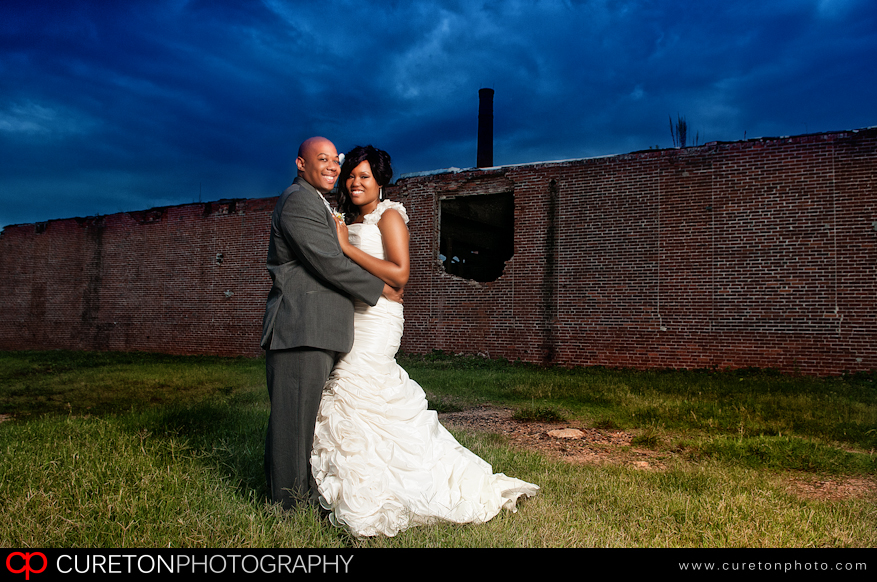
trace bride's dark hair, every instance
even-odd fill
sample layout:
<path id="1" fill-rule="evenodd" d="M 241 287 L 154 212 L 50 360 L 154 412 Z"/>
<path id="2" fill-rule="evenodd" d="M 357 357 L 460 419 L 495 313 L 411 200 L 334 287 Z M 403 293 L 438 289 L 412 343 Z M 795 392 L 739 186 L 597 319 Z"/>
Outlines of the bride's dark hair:
<path id="1" fill-rule="evenodd" d="M 338 193 L 338 202 L 340 210 L 345 214 L 346 222 L 351 222 L 359 213 L 359 209 L 350 199 L 346 184 L 347 179 L 355 168 L 364 161 L 368 161 L 373 175 L 379 186 L 383 187 L 390 183 L 393 175 L 390 155 L 385 151 L 376 148 L 370 145 L 365 146 L 356 146 L 346 154 L 340 171 Z"/>

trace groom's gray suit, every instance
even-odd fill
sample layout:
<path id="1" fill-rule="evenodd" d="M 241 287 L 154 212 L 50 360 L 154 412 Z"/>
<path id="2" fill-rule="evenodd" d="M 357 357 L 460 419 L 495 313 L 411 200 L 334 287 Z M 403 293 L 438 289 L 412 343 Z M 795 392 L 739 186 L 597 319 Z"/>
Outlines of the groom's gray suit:
<path id="1" fill-rule="evenodd" d="M 382 294 L 384 283 L 355 264 L 341 253 L 334 220 L 318 191 L 300 175 L 280 196 L 273 212 L 267 263 L 273 284 L 267 300 L 261 343 L 266 352 L 266 369 L 271 408 L 265 451 L 265 468 L 269 497 L 287 508 L 305 500 L 316 501 L 316 494 L 309 463 L 316 417 L 324 384 L 339 353 L 349 352 L 353 342 L 353 296 L 373 306 Z"/>

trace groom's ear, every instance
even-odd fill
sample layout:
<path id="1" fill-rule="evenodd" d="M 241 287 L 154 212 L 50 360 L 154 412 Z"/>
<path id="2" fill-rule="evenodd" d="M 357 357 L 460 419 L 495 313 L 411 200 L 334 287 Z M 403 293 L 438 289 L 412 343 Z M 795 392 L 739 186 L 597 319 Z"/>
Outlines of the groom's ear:
<path id="1" fill-rule="evenodd" d="M 299 172 L 300 172 L 304 171 L 305 167 L 305 161 L 302 157 L 298 156 L 296 160 L 296 165 Z"/>

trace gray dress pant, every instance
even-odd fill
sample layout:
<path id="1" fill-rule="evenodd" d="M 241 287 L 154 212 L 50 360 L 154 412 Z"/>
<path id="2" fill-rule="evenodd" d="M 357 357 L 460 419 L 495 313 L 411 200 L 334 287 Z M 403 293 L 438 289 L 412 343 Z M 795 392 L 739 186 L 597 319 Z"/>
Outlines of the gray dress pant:
<path id="1" fill-rule="evenodd" d="M 271 407 L 266 440 L 264 462 L 269 498 L 287 509 L 306 503 L 318 504 L 318 492 L 312 474 L 310 462 L 316 419 L 324 385 L 339 354 L 333 351 L 305 347 L 285 350 L 268 350 L 266 354 L 266 375 Z"/>

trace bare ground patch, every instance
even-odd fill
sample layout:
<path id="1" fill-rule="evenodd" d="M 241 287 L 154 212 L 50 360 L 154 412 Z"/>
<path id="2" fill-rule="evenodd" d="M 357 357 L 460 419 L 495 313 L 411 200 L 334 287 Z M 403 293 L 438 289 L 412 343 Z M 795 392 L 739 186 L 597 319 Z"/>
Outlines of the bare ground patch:
<path id="1" fill-rule="evenodd" d="M 449 428 L 493 433 L 503 435 L 517 446 L 542 453 L 568 462 L 595 465 L 623 465 L 645 470 L 663 470 L 680 452 L 671 450 L 659 451 L 633 446 L 634 434 L 623 430 L 601 429 L 585 426 L 581 423 L 566 421 L 561 423 L 525 422 L 514 420 L 512 409 L 485 406 L 458 412 L 439 414 L 441 422 Z M 803 498 L 829 501 L 856 498 L 877 497 L 877 479 L 858 477 L 835 477 L 813 476 L 812 478 L 792 477 L 786 479 L 787 490 Z"/>
<path id="2" fill-rule="evenodd" d="M 864 498 L 877 496 L 877 480 L 859 477 L 839 478 L 826 479 L 821 477 L 815 477 L 811 479 L 795 478 L 789 480 L 788 487 L 789 491 L 801 497 L 826 501 L 839 500 L 854 498 Z"/>

